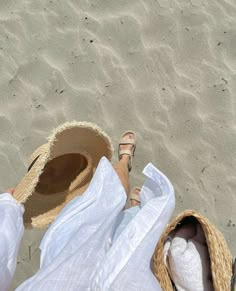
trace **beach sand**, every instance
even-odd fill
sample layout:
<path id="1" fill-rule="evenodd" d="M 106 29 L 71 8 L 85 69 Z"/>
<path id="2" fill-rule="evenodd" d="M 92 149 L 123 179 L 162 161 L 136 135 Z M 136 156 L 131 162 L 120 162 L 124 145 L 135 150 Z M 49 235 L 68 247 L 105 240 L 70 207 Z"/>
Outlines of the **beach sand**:
<path id="1" fill-rule="evenodd" d="M 232 0 L 184 0 L 178 1 L 172 0 L 90 1 L 34 0 L 17 1 L 9 0 L 0 2 L 0 71 L 0 184 L 1 192 L 17 183 L 26 171 L 28 157 L 36 147 L 44 143 L 51 130 L 63 122 L 74 120 L 95 122 L 110 135 L 116 148 L 120 135 L 124 130 L 133 129 L 138 133 L 138 143 L 131 178 L 131 185 L 142 185 L 144 178 L 141 172 L 147 163 L 151 162 L 167 175 L 173 183 L 176 193 L 176 206 L 175 215 L 186 209 L 194 209 L 206 216 L 223 232 L 234 256 L 236 256 L 236 194 L 236 146 L 236 104 L 235 100 L 236 84 L 236 2 Z M 15 275 L 12 290 L 37 270 L 39 265 L 39 244 L 44 231 L 26 231 L 22 242 Z M 118 160 L 115 153 L 114 161 Z"/>

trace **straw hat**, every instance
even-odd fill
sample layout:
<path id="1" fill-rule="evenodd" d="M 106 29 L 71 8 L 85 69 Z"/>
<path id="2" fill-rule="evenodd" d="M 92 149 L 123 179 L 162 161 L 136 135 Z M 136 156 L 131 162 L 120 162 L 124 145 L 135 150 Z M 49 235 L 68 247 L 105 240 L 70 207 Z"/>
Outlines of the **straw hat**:
<path id="1" fill-rule="evenodd" d="M 17 186 L 13 195 L 19 202 L 24 204 L 25 208 L 24 221 L 26 226 L 44 227 L 53 221 L 64 205 L 76 196 L 82 194 L 88 186 L 92 178 L 100 159 L 104 156 L 111 161 L 113 149 L 110 139 L 101 129 L 94 124 L 86 122 L 68 122 L 63 124 L 54 130 L 49 138 L 47 143 L 39 147 L 32 155 L 29 161 L 29 165 L 28 172 Z"/>
<path id="2" fill-rule="evenodd" d="M 164 254 L 163 250 L 165 241 L 168 235 L 185 220 L 190 220 L 199 222 L 202 228 L 205 235 L 209 253 L 211 264 L 211 268 L 213 284 L 215 291 L 229 291 L 232 274 L 232 262 L 233 260 L 230 251 L 224 238 L 221 232 L 212 224 L 204 217 L 198 213 L 192 210 L 187 210 L 182 213 L 175 218 L 166 228 L 161 237 L 156 247 L 154 254 L 154 273 L 164 291 L 173 291 L 174 289 L 173 284 L 170 277 L 166 266 L 164 262 Z"/>

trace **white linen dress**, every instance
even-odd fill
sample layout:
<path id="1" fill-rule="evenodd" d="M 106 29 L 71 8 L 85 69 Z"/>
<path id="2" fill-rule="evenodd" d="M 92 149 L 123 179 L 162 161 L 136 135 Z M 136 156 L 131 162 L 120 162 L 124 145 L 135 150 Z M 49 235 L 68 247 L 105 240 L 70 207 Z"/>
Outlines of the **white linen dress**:
<path id="1" fill-rule="evenodd" d="M 136 207 L 123 211 L 126 201 L 126 195 L 118 176 L 109 161 L 103 156 L 99 164 L 89 187 L 83 195 L 75 198 L 65 206 L 47 231 L 40 245 L 41 252 L 40 263 L 40 268 L 37 273 L 18 287 L 16 291 L 40 291 L 44 290 L 57 291 L 67 290 L 96 291 L 157 291 L 161 290 L 160 285 L 152 273 L 151 266 L 153 252 L 163 230 L 170 219 L 174 209 L 175 203 L 174 191 L 169 179 L 150 163 L 145 167 L 143 173 L 147 177 L 141 191 L 141 207 Z M 15 269 L 18 249 L 23 232 L 23 207 L 14 200 L 11 195 L 5 193 L 0 196 L 0 291 L 5 291 L 9 288 Z"/>

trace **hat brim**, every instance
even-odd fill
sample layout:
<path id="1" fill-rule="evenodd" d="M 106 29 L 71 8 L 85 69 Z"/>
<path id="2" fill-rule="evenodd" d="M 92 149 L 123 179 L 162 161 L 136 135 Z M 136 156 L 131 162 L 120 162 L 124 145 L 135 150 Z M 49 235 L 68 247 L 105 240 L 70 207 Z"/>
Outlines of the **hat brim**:
<path id="1" fill-rule="evenodd" d="M 48 143 L 44 145 L 32 155 L 30 162 L 30 169 L 17 186 L 13 195 L 17 201 L 25 204 L 25 208 L 33 207 L 36 211 L 31 211 L 33 217 L 33 212 L 38 213 L 37 209 L 39 200 L 44 201 L 45 204 L 51 200 L 52 209 L 48 211 L 48 207 L 45 207 L 45 213 L 36 219 L 37 221 L 36 226 L 42 227 L 46 223 L 42 220 L 52 220 L 64 205 L 76 195 L 81 195 L 90 181 L 92 177 L 91 173 L 93 173 L 97 166 L 102 156 L 104 156 L 111 161 L 113 149 L 109 136 L 93 123 L 85 122 L 74 122 L 66 122 L 54 130 L 48 139 Z M 78 179 L 70 185 L 67 192 L 62 193 L 58 193 L 57 198 L 56 195 L 41 195 L 35 191 L 47 163 L 60 156 L 74 153 L 82 155 L 86 157 L 88 164 L 85 170 L 81 172 Z M 86 182 L 82 183 L 83 178 L 86 178 Z M 43 213 L 43 209 L 41 209 L 39 213 Z"/>

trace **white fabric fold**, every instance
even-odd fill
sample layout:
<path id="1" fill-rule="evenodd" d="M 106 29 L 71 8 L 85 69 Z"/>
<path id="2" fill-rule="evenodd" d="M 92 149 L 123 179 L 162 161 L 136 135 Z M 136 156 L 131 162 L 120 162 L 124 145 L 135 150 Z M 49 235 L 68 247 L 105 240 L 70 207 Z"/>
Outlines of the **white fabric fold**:
<path id="1" fill-rule="evenodd" d="M 70 290 L 90 290 L 90 276 L 97 262 L 104 257 L 111 244 L 111 237 L 116 219 L 118 215 L 124 207 L 126 200 L 126 195 L 119 179 L 112 166 L 106 158 L 102 158 L 99 164 L 89 187 L 83 195 L 72 200 L 62 211 L 58 216 L 53 224 L 49 228 L 42 241 L 41 246 L 41 268 L 34 276 L 22 284 L 17 290 L 30 290 L 34 291 L 41 290 L 59 291 Z"/>
<path id="2" fill-rule="evenodd" d="M 0 195 L 0 291 L 8 291 L 15 271 L 17 259 L 17 255 L 21 239 L 24 231 L 23 220 L 24 207 L 17 202 L 9 193 L 5 193 Z"/>
<path id="3" fill-rule="evenodd" d="M 169 221 L 173 212 L 175 204 L 175 200 L 174 191 L 172 185 L 166 176 L 158 170 L 152 164 L 148 164 L 143 171 L 147 178 L 141 191 L 141 209 L 129 223 L 122 233 L 121 233 L 103 259 L 98 262 L 96 269 L 91 280 L 91 290 L 114 291 L 128 290 L 132 291 L 140 290 L 155 291 L 162 289 L 153 274 L 151 269 L 152 257 L 156 245 L 164 228 Z"/>
<path id="4" fill-rule="evenodd" d="M 47 231 L 40 245 L 41 250 L 40 269 L 36 274 L 16 289 L 20 291 L 40 291 L 44 290 L 57 291 L 86 291 L 105 290 L 114 291 L 130 291 L 139 290 L 156 291 L 161 289 L 151 270 L 152 255 L 161 233 L 171 217 L 175 203 L 173 187 L 167 178 L 151 164 L 145 166 L 144 173 L 147 177 L 141 192 L 141 209 L 130 215 L 126 227 L 124 219 L 120 227 L 117 223 L 118 216 L 122 213 L 126 200 L 126 194 L 117 174 L 110 163 L 106 158 L 102 158 L 99 164 L 89 187 L 82 196 L 74 198 L 71 202 L 67 204 Z M 22 209 L 9 200 L 15 212 L 8 216 L 9 239 L 16 235 L 21 236 L 23 231 L 16 231 L 16 224 L 22 223 Z M 15 262 L 19 245 L 17 241 L 11 255 L 2 255 L 6 260 L 2 262 L 1 267 L 10 264 L 9 257 Z M 113 240 L 117 227 L 121 233 Z M 5 253 L 10 251 L 9 247 L 4 245 Z M 4 203 L 0 203 L 0 207 L 4 208 Z M 14 270 L 11 266 L 11 276 Z M 5 236 L 7 231 L 2 230 Z M 4 239 L 4 243 L 10 240 Z M 9 223 L 13 223 L 13 228 Z"/>

